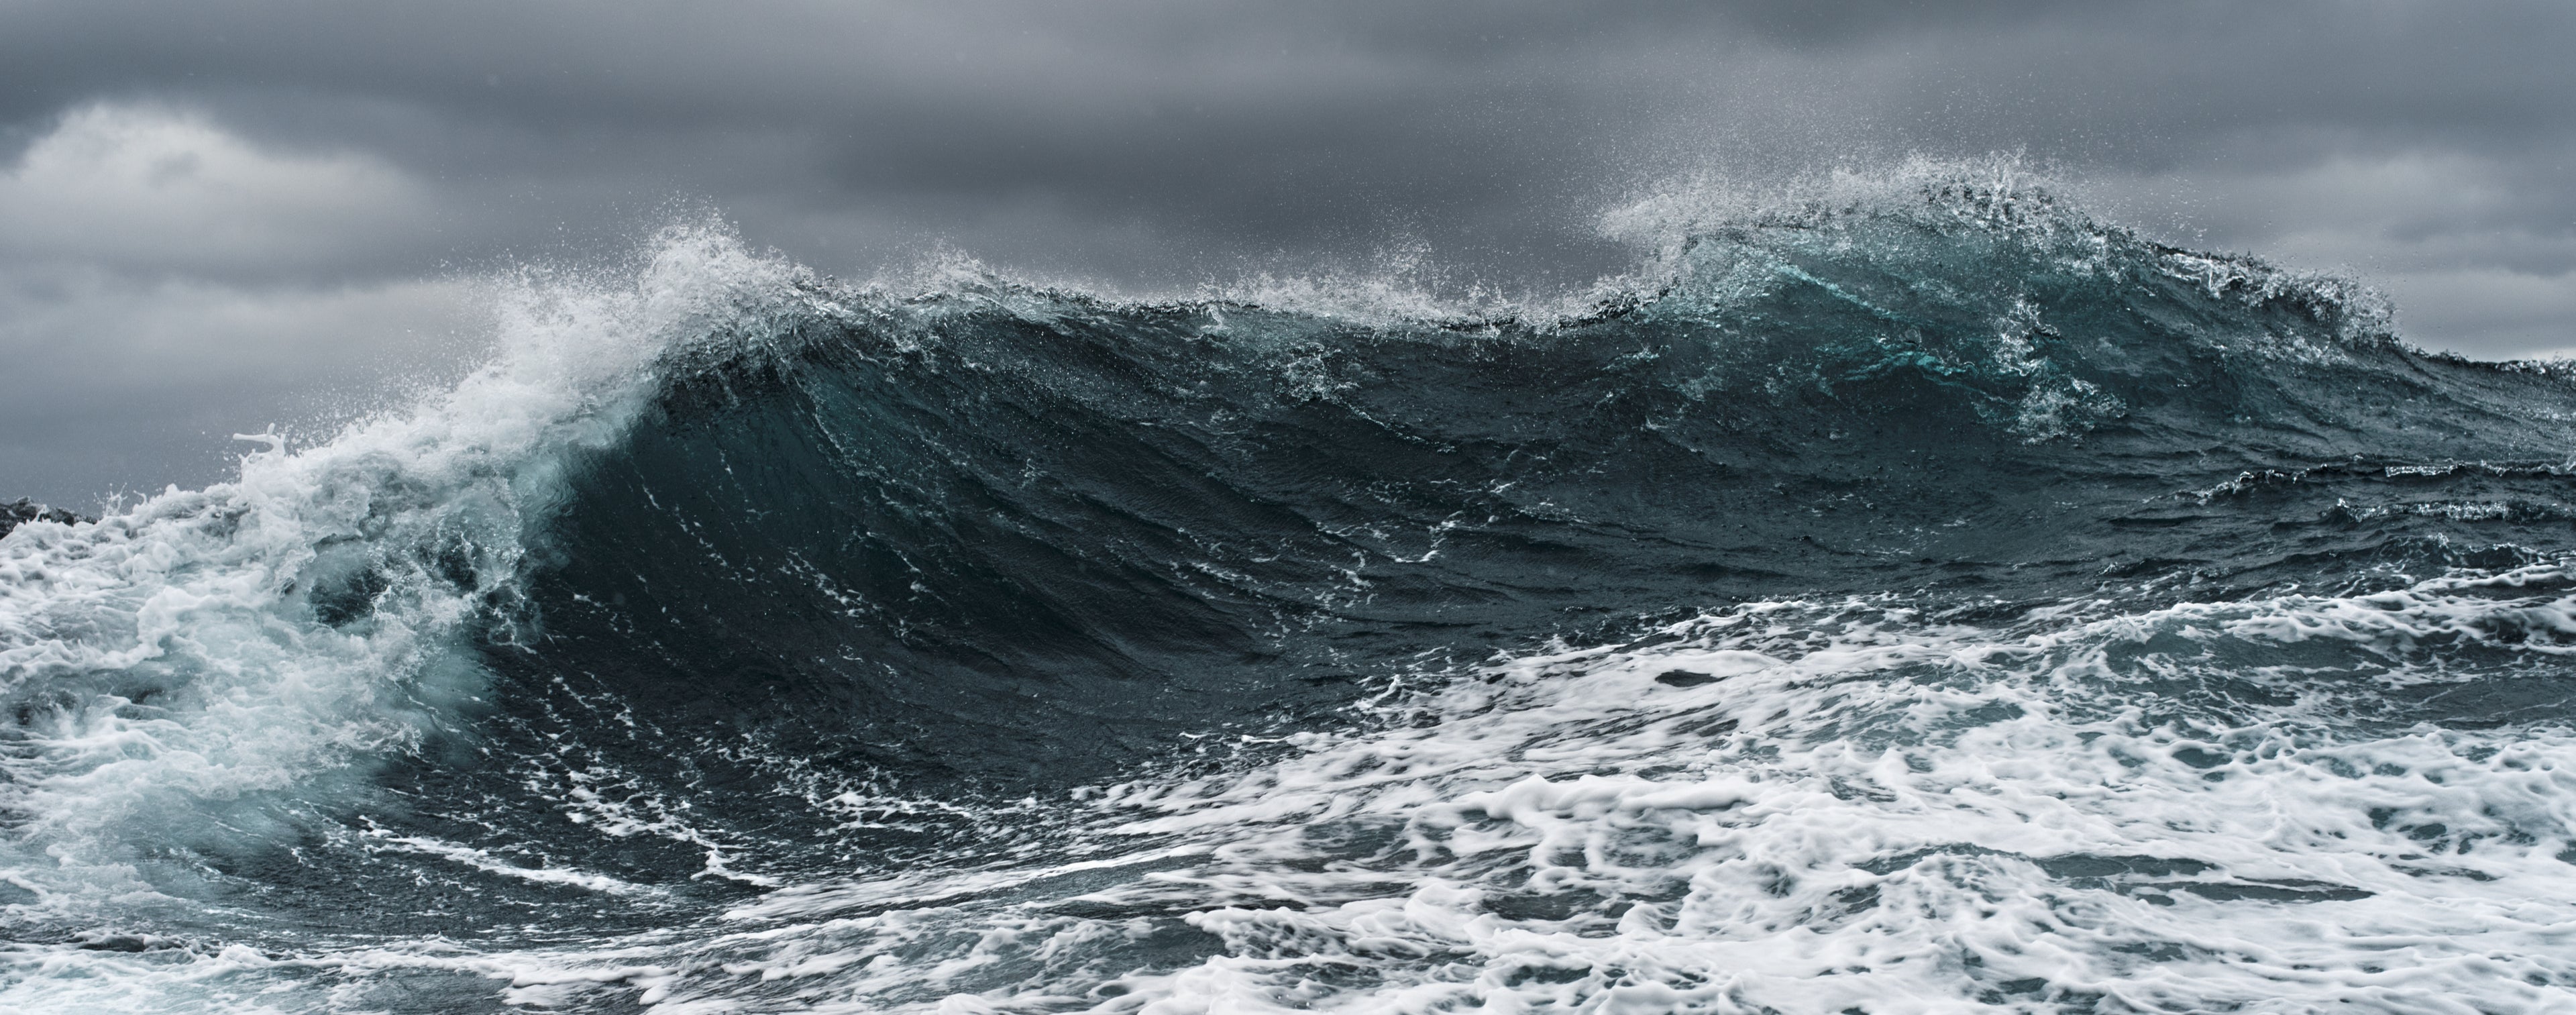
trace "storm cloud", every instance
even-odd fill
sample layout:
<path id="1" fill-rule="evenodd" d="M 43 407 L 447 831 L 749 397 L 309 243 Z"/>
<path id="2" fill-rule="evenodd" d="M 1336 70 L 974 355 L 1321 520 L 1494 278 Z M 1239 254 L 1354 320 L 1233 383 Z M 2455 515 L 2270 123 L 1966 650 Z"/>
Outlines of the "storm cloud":
<path id="1" fill-rule="evenodd" d="M 1686 176 L 1756 181 L 1901 158 L 2023 152 L 2111 216 L 2174 240 L 2355 274 L 2392 294 L 2412 342 L 2496 358 L 2576 347 L 2575 9 L 2563 4 L 1612 3 L 1121 3 L 438 4 L 16 2 L 0 10 L 0 492 L 84 504 L 113 489 L 205 482 L 223 471 L 226 434 L 345 411 L 396 380 L 448 371 L 473 348 L 483 275 L 517 261 L 611 256 L 681 205 L 717 208 L 753 242 L 846 275 L 949 247 L 1014 270 L 1137 292 L 1422 250 L 1451 277 L 1538 290 L 1579 284 L 1636 256 L 1595 229 L 1600 211 Z"/>

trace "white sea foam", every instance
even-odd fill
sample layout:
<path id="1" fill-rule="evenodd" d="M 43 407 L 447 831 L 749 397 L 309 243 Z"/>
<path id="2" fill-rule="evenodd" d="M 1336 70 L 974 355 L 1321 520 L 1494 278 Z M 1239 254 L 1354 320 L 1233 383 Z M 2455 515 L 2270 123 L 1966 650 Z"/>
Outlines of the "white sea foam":
<path id="1" fill-rule="evenodd" d="M 2525 650 L 2564 654 L 2576 604 L 2561 591 L 2512 594 L 2551 572 L 2481 582 L 2449 580 L 2383 596 L 2194 606 L 2009 632 L 1931 624 L 1867 604 L 1763 604 L 1676 625 L 1657 648 L 1575 650 L 1516 660 L 1421 703 L 1430 722 L 1389 734 L 1311 740 L 1308 756 L 1240 778 L 1117 790 L 1134 834 L 1233 838 L 1190 882 L 1233 889 L 1186 919 L 1227 942 L 1226 955 L 1132 985 L 1168 995 L 1174 1010 L 1261 1010 L 1310 1004 L 1339 1010 L 1932 1011 L 2083 1002 L 2108 1010 L 2554 1010 L 2576 1003 L 2576 968 L 2561 943 L 2576 927 L 2576 867 L 2569 860 L 2576 739 L 2558 728 L 2472 734 L 2423 725 L 2354 734 L 2340 711 L 2378 684 L 2485 678 L 2444 668 L 2430 642 L 2497 644 L 2500 627 L 2554 633 Z M 2300 665 L 2242 671 L 2229 661 L 2239 648 L 2325 643 Z M 1362 854 L 1335 845 L 1370 828 L 1387 842 Z M 1335 988 L 1335 969 L 1356 967 L 1359 982 Z M 1154 898 L 1145 884 L 1106 897 Z"/>
<path id="2" fill-rule="evenodd" d="M 608 894 L 632 894 L 645 891 L 644 887 L 609 876 L 580 870 L 546 866 L 526 866 L 483 850 L 421 836 L 397 836 L 379 832 L 371 837 L 376 849 L 412 853 L 440 858 L 480 871 L 541 884 L 569 886 Z"/>
<path id="3" fill-rule="evenodd" d="M 2355 597 L 2302 596 L 2124 612 L 2106 603 L 2068 603 L 1996 627 L 1944 622 L 1886 600 L 1757 603 L 1676 623 L 1634 644 L 1527 654 L 1387 703 L 1384 725 L 1295 737 L 1287 757 L 1216 776 L 1101 786 L 1061 805 L 1096 829 L 1030 865 L 927 867 L 891 881 L 807 884 L 776 891 L 712 924 L 581 949 L 461 957 L 428 949 L 332 958 L 334 975 L 471 966 L 529 1004 L 633 1000 L 652 1010 L 1240 1012 L 1244 1011 L 1933 1012 L 1982 1010 L 2540 1012 L 2576 1007 L 2576 733 L 2552 724 L 2466 731 L 2396 718 L 2371 702 L 2389 690 L 2551 679 L 2530 664 L 2576 652 L 2576 600 L 2564 571 L 2548 566 Z"/>

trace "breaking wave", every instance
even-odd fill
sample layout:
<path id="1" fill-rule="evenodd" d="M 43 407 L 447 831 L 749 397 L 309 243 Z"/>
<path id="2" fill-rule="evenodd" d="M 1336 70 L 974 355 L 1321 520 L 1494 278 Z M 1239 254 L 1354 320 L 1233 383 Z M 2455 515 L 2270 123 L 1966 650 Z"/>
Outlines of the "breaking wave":
<path id="1" fill-rule="evenodd" d="M 524 279 L 493 361 L 455 387 L 304 449 L 265 434 L 232 483 L 154 496 L 96 522 L 41 516 L 0 539 L 0 999 L 37 1011 L 1868 1011 L 2546 1011 L 2576 1002 L 2576 839 L 2573 388 L 2555 366 L 2469 363 L 2408 348 L 2376 298 L 2349 283 L 2152 243 L 1993 167 L 1917 166 L 1746 205 L 1688 193 L 1624 209 L 1612 224 L 1654 251 L 1638 271 L 1568 303 L 1445 302 L 1380 283 L 1284 284 L 1144 302 L 1015 283 L 969 266 L 854 285 L 749 252 L 718 228 L 673 228 L 622 278 Z"/>

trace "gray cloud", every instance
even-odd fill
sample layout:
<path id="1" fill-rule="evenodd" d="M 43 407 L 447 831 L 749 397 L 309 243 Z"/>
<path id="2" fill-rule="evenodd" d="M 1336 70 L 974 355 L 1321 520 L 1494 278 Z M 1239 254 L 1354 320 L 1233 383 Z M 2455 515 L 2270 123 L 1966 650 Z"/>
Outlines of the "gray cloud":
<path id="1" fill-rule="evenodd" d="M 1143 289 L 1420 245 L 1462 277 L 1544 286 L 1576 283 L 1633 255 L 1594 234 L 1594 214 L 1665 179 L 1712 169 L 1749 181 L 1923 151 L 1958 156 L 2017 149 L 2056 166 L 2115 214 L 2166 233 L 2320 268 L 2348 268 L 2392 290 L 2417 341 L 2493 356 L 2575 347 L 2576 194 L 2564 185 L 2576 147 L 2576 9 L 2559 3 L 1804 3 L 1252 3 L 1164 2 L 346 4 L 21 2 L 0 11 L 0 351 L 13 359 L 0 408 L 20 436 L 0 450 L 4 491 L 78 500 L 110 485 L 206 480 L 204 431 L 258 428 L 325 387 L 437 360 L 470 311 L 457 276 L 523 257 L 576 259 L 619 251 L 679 200 L 709 201 L 762 242 L 828 270 L 857 273 L 944 242 L 1002 264 Z M 210 307 L 235 308 L 197 342 L 252 374 L 166 366 L 150 412 L 119 419 L 101 363 L 150 374 L 155 329 Z"/>

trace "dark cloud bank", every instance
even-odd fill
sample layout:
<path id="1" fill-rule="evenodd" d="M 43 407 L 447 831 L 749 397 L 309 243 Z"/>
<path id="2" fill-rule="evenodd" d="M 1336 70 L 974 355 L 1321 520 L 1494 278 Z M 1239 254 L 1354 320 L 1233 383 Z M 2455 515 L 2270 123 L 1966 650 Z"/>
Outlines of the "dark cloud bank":
<path id="1" fill-rule="evenodd" d="M 393 379 L 437 373 L 473 348 L 477 274 L 519 259 L 576 259 L 624 249 L 681 201 L 711 204 L 750 237 L 824 270 L 858 274 L 943 244 L 1017 271 L 1139 291 L 1422 251 L 1451 278 L 1542 289 L 1580 283 L 1635 256 L 1595 231 L 1599 211 L 1681 175 L 1715 171 L 1750 182 L 1902 157 L 2022 151 L 2118 219 L 2188 242 L 2354 273 L 2390 291 L 2415 342 L 2490 357 L 2537 355 L 2576 345 L 2576 8 L 2563 3 L 2477 4 L 1334 3 L 549 4 L 93 3 L 0 2 L 0 493 L 85 505 L 110 490 L 207 481 L 224 471 L 224 434 L 356 408 Z"/>

